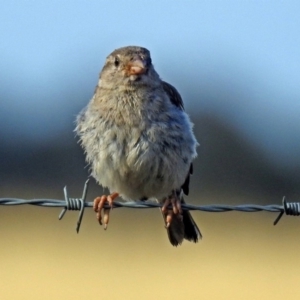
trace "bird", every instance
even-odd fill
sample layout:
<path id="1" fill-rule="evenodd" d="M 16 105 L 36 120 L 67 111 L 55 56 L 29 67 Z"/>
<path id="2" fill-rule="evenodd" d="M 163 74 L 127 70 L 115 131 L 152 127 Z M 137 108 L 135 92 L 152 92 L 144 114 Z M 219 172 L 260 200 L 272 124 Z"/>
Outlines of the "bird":
<path id="1" fill-rule="evenodd" d="M 100 225 L 104 224 L 106 230 L 111 210 L 104 207 L 107 202 L 112 209 L 114 199 L 120 197 L 125 201 L 144 201 L 153 199 L 161 204 L 161 210 L 170 243 L 174 246 L 181 245 L 184 239 L 196 243 L 202 236 L 200 230 L 188 210 L 182 210 L 181 206 L 184 202 L 184 196 L 189 194 L 190 177 L 193 172 L 193 161 L 196 157 L 198 143 L 193 132 L 193 124 L 184 109 L 183 101 L 177 89 L 170 84 L 162 80 L 154 68 L 149 50 L 140 46 L 125 46 L 117 49 L 107 56 L 105 63 L 103 67 L 93 96 L 89 103 L 77 116 L 75 131 L 78 137 L 78 141 L 84 149 L 87 163 L 90 167 L 91 175 L 102 186 L 108 188 L 110 194 L 96 197 L 93 203 L 93 207 Z"/>

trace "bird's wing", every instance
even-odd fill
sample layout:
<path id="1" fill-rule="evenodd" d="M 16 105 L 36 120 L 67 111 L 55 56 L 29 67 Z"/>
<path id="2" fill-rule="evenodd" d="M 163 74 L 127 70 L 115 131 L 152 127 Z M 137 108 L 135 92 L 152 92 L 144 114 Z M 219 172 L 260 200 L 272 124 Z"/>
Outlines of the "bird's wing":
<path id="1" fill-rule="evenodd" d="M 176 89 L 175 87 L 174 87 L 170 84 L 166 82 L 162 81 L 163 88 L 164 90 L 168 95 L 172 104 L 173 104 L 178 107 L 182 110 L 184 110 L 183 100 L 182 99 L 179 93 Z"/>
<path id="2" fill-rule="evenodd" d="M 184 111 L 184 106 L 183 101 L 179 93 L 176 89 L 175 87 L 174 87 L 170 84 L 164 81 L 162 81 L 163 88 L 169 97 L 171 102 L 176 106 L 182 110 Z M 188 195 L 189 193 L 189 188 L 190 176 L 193 172 L 193 166 L 191 163 L 190 168 L 185 181 L 181 187 L 184 193 L 184 194 Z"/>

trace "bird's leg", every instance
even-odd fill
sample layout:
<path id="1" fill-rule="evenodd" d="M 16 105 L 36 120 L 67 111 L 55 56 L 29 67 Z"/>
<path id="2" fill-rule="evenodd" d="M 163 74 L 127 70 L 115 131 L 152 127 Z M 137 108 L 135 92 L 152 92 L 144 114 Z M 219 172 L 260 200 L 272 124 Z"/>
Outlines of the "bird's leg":
<path id="1" fill-rule="evenodd" d="M 176 191 L 174 190 L 173 190 L 171 195 L 166 199 L 161 209 L 163 214 L 165 215 L 166 228 L 168 228 L 170 225 L 172 221 L 174 215 L 178 217 L 178 218 L 182 218 L 182 214 L 181 201 Z M 172 209 L 168 209 L 169 204 L 173 205 L 172 206 Z"/>
<path id="2" fill-rule="evenodd" d="M 107 229 L 107 225 L 109 221 L 109 214 L 113 206 L 113 203 L 114 199 L 118 197 L 120 195 L 117 193 L 113 193 L 109 195 L 104 195 L 100 197 L 98 197 L 94 199 L 93 208 L 96 213 L 96 216 L 98 221 L 101 226 L 102 224 L 102 209 L 103 211 L 103 222 L 105 231 Z M 109 209 L 104 208 L 105 202 L 109 202 L 108 203 L 110 207 Z"/>

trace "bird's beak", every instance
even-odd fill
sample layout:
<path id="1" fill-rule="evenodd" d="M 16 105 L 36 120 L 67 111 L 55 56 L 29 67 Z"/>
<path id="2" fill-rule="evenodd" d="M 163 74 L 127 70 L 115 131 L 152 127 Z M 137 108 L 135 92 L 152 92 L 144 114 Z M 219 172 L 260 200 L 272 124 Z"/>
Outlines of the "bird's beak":
<path id="1" fill-rule="evenodd" d="M 130 75 L 140 75 L 145 73 L 147 69 L 146 63 L 142 60 L 139 58 L 138 58 L 131 61 L 127 64 L 127 74 Z"/>

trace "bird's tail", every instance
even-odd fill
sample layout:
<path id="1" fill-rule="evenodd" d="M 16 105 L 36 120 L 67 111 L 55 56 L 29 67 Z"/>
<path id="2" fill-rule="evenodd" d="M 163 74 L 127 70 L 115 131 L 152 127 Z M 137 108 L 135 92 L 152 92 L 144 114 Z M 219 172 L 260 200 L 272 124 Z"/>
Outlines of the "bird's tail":
<path id="1" fill-rule="evenodd" d="M 173 246 L 177 246 L 181 244 L 183 241 L 183 239 L 196 243 L 199 239 L 203 238 L 202 237 L 201 233 L 197 225 L 188 210 L 183 210 L 181 219 L 174 216 L 170 225 L 167 229 L 167 232 L 170 242 Z M 184 204 L 185 202 L 182 196 L 181 198 L 181 203 Z"/>

